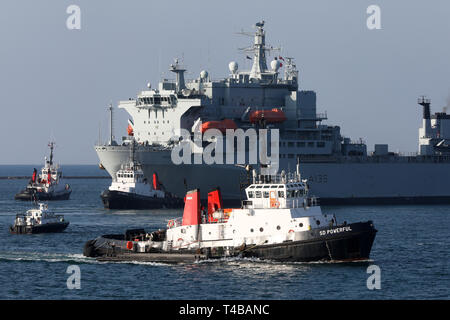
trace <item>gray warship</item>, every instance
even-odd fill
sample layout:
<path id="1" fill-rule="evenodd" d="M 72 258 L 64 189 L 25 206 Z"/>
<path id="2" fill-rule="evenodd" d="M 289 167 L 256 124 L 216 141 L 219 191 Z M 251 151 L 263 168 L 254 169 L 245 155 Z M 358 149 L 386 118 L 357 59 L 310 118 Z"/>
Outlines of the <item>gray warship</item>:
<path id="1" fill-rule="evenodd" d="M 316 107 L 316 92 L 299 89 L 299 74 L 293 57 L 282 57 L 276 49 L 266 44 L 264 21 L 255 24 L 254 41 L 250 47 L 242 49 L 253 62 L 251 70 L 241 71 L 235 60 L 229 63 L 229 77 L 213 81 L 205 70 L 201 71 L 198 78 L 187 81 L 184 76 L 186 70 L 177 59 L 168 69 L 175 74 L 175 80 L 162 79 L 157 88 L 152 89 L 149 85 L 134 98 L 119 102 L 117 107 L 125 110 L 130 116 L 128 123 L 128 135 L 116 142 L 112 130 L 113 116 L 111 107 L 111 129 L 109 142 L 94 146 L 100 161 L 100 167 L 106 169 L 113 179 L 123 163 L 127 161 L 132 140 L 137 141 L 136 155 L 147 178 L 151 178 L 154 171 L 164 181 L 167 190 L 180 197 L 193 187 L 211 191 L 220 182 L 224 202 L 239 202 L 243 195 L 243 187 L 236 183 L 246 174 L 244 166 L 229 164 L 174 164 L 171 159 L 171 152 L 180 142 L 180 130 L 185 129 L 194 134 L 199 121 L 204 125 L 219 129 L 254 128 L 262 123 L 254 119 L 262 115 L 265 129 L 279 129 L 279 169 L 288 171 L 300 161 L 302 174 L 308 181 L 311 193 L 320 198 L 321 204 L 389 204 L 412 203 L 450 203 L 450 116 L 444 111 L 432 115 L 430 109 L 431 101 L 425 97 L 420 97 L 417 102 L 423 109 L 423 127 L 419 129 L 419 144 L 418 153 L 410 156 L 390 152 L 387 144 L 376 144 L 373 152 L 368 153 L 366 144 L 362 140 L 354 141 L 341 135 L 339 126 L 327 125 L 322 122 L 327 119 L 326 113 L 318 113 Z M 268 55 L 274 55 L 268 69 L 267 60 Z"/>

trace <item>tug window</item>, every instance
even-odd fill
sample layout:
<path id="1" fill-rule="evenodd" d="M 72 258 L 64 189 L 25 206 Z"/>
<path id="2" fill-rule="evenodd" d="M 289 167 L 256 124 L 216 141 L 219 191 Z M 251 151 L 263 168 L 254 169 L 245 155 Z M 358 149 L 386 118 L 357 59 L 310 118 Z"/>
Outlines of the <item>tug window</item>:
<path id="1" fill-rule="evenodd" d="M 278 191 L 278 197 L 280 198 L 284 198 L 284 191 Z"/>
<path id="2" fill-rule="evenodd" d="M 254 198 L 254 193 L 251 191 L 249 191 L 248 194 L 249 198 Z"/>
<path id="3" fill-rule="evenodd" d="M 263 193 L 263 197 L 265 198 L 269 198 L 269 192 L 268 191 L 264 191 Z"/>
<path id="4" fill-rule="evenodd" d="M 261 191 L 256 191 L 255 194 L 256 198 L 261 198 Z"/>

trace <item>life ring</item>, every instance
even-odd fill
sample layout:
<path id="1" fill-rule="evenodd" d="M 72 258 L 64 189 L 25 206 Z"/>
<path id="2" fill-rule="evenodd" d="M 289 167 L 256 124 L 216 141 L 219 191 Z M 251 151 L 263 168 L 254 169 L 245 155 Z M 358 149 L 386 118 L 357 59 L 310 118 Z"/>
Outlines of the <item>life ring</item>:
<path id="1" fill-rule="evenodd" d="M 127 248 L 128 250 L 132 250 L 133 248 L 133 242 L 132 241 L 128 241 L 127 244 Z"/>
<path id="2" fill-rule="evenodd" d="M 270 206 L 271 204 L 271 208 L 279 208 L 280 204 L 278 200 L 274 200 L 276 201 L 271 201 Z"/>
<path id="3" fill-rule="evenodd" d="M 291 229 L 287 232 L 289 233 L 293 233 L 294 231 L 295 230 Z"/>
<path id="4" fill-rule="evenodd" d="M 169 227 L 167 228 L 172 228 L 174 225 L 174 220 L 169 220 L 167 226 Z"/>
<path id="5" fill-rule="evenodd" d="M 183 239 L 182 238 L 178 238 L 178 240 L 176 241 L 181 242 L 179 241 L 183 242 Z"/>

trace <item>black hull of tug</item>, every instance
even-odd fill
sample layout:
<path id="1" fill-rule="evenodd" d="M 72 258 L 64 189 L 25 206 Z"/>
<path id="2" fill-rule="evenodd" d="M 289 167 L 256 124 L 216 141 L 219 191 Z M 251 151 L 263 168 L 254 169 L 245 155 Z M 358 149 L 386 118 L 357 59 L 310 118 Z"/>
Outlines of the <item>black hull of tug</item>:
<path id="1" fill-rule="evenodd" d="M 83 252 L 84 256 L 94 257 L 102 261 L 134 261 L 157 262 L 191 262 L 195 257 L 199 260 L 208 259 L 218 259 L 231 256 L 254 258 L 265 260 L 288 262 L 302 262 L 325 261 L 335 262 L 348 261 L 363 261 L 369 259 L 371 250 L 377 231 L 371 221 L 317 229 L 299 233 L 300 239 L 293 241 L 288 241 L 278 244 L 251 246 L 234 248 L 227 256 L 225 248 L 204 248 L 200 251 L 180 250 L 168 252 L 159 251 L 144 253 L 137 253 L 132 250 L 127 249 L 127 242 L 122 235 L 111 235 L 102 237 L 86 242 Z"/>
<path id="2" fill-rule="evenodd" d="M 66 222 L 62 223 L 51 223 L 43 225 L 32 226 L 26 227 L 28 226 L 10 226 L 10 233 L 15 234 L 28 234 L 49 233 L 55 233 L 62 232 L 68 227 L 69 223 L 70 222 Z"/>
<path id="3" fill-rule="evenodd" d="M 373 227 L 373 223 L 370 221 L 362 223 L 355 223 L 347 225 L 341 225 L 336 227 L 316 229 L 300 233 L 301 239 L 294 241 L 285 242 L 281 244 L 266 245 L 251 247 L 248 250 L 244 249 L 242 255 L 245 257 L 250 257 L 288 262 L 336 261 L 352 261 L 369 260 L 371 250 L 376 234 L 377 230 Z"/>
<path id="4" fill-rule="evenodd" d="M 35 201 L 33 200 L 39 201 L 60 200 L 67 200 L 70 198 L 71 190 L 69 190 L 65 192 L 57 194 L 44 192 L 37 192 L 32 189 L 25 189 L 20 192 L 16 194 L 14 198 L 15 200 L 30 201 Z"/>
<path id="5" fill-rule="evenodd" d="M 110 209 L 149 209 L 172 208 L 182 208 L 184 204 L 183 200 L 176 197 L 170 196 L 164 198 L 160 198 L 143 196 L 133 193 L 129 193 L 116 191 L 105 190 L 101 195 L 101 198 L 105 208 Z"/>

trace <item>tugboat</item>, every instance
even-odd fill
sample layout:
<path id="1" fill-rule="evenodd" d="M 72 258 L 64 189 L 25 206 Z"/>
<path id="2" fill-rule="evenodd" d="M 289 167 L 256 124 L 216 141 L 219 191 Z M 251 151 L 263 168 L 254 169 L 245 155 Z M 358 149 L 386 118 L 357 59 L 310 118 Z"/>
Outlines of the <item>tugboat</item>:
<path id="1" fill-rule="evenodd" d="M 72 191 L 70 185 L 63 182 L 62 173 L 58 165 L 54 165 L 53 160 L 53 156 L 54 142 L 50 142 L 48 146 L 50 147 L 50 156 L 49 160 L 45 156 L 45 163 L 40 174 L 37 174 L 37 170 L 35 168 L 27 187 L 15 195 L 16 200 L 36 201 L 57 200 L 68 200 Z"/>
<path id="2" fill-rule="evenodd" d="M 102 261 L 145 261 L 175 263 L 227 257 L 252 257 L 277 261 L 301 262 L 320 261 L 359 261 L 368 259 L 377 232 L 372 221 L 338 224 L 335 215 L 323 214 L 316 198 L 309 195 L 307 181 L 302 179 L 297 166 L 297 172 L 292 174 L 258 175 L 253 171 L 252 183 L 245 189 L 247 200 L 242 201 L 241 208 L 231 209 L 223 208 L 220 188 L 212 191 L 208 194 L 208 204 L 207 211 L 200 206 L 200 189 L 189 191 L 185 198 L 185 205 L 182 219 L 168 220 L 167 229 L 148 233 L 143 229 L 128 230 L 123 234 L 104 235 L 86 242 L 83 252 L 85 256 L 94 257 Z"/>
<path id="3" fill-rule="evenodd" d="M 146 209 L 169 208 L 179 208 L 183 207 L 183 200 L 166 191 L 163 185 L 158 179 L 157 173 L 153 173 L 153 180 L 151 185 L 145 177 L 140 165 L 135 159 L 135 141 L 131 145 L 131 150 L 130 161 L 122 165 L 121 169 L 117 171 L 115 180 L 113 179 L 111 186 L 100 195 L 105 208 L 112 209 Z"/>
<path id="4" fill-rule="evenodd" d="M 42 203 L 38 203 L 39 207 L 38 209 L 32 209 L 28 210 L 25 214 L 20 214 L 16 215 L 15 221 L 13 226 L 10 226 L 10 233 L 15 234 L 29 234 L 40 233 L 61 232 L 65 230 L 69 224 L 69 222 L 65 220 L 63 215 L 56 215 L 52 212 L 48 210 L 48 205 Z"/>

